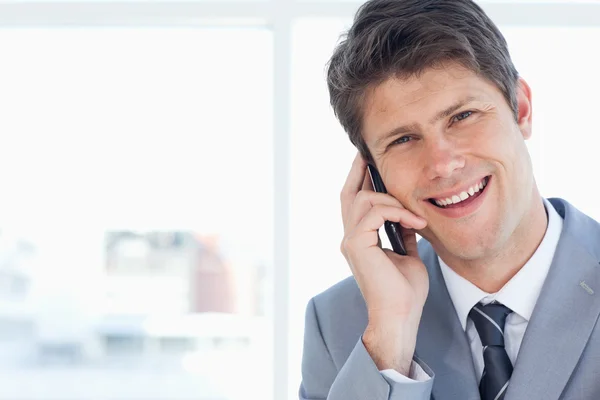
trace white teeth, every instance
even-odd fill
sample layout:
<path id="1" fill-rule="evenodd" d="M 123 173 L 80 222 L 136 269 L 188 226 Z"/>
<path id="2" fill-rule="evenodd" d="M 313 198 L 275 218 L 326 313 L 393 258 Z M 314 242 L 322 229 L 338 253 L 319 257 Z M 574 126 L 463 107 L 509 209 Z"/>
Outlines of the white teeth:
<path id="1" fill-rule="evenodd" d="M 452 204 L 456 204 L 467 199 L 468 197 L 473 195 L 483 189 L 487 185 L 488 179 L 487 177 L 477 184 L 476 184 L 471 187 L 466 191 L 464 191 L 457 195 L 455 195 L 450 198 L 443 199 L 439 200 L 435 200 L 435 203 L 439 206 L 446 206 Z"/>

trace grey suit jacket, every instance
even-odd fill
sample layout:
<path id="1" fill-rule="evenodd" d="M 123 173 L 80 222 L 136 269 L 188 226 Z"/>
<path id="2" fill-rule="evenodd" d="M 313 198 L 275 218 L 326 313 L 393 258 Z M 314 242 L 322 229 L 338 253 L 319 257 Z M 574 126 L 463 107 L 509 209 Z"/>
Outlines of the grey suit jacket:
<path id="1" fill-rule="evenodd" d="M 354 279 L 350 277 L 311 299 L 307 307 L 302 368 L 302 381 L 299 394 L 301 400 L 404 400 L 408 399 L 463 400 L 475 400 L 480 398 L 470 348 L 445 285 L 435 252 L 427 241 L 420 240 L 419 253 L 429 272 L 430 286 L 418 332 L 415 360 L 434 378 L 426 382 L 395 383 L 382 376 L 362 343 L 361 336 L 367 324 L 367 314 L 364 300 Z M 562 199 L 548 199 L 564 220 L 563 228 L 553 261 L 524 336 L 511 379 L 504 400 L 563 400 L 600 399 L 600 328 L 597 323 L 600 312 L 600 224 L 582 213 Z"/>

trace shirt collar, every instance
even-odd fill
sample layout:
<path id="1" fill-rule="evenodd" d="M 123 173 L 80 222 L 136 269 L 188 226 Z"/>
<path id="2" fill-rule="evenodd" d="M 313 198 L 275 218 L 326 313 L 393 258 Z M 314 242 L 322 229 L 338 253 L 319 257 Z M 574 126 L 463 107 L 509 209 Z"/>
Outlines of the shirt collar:
<path id="1" fill-rule="evenodd" d="M 459 275 L 453 270 L 438 256 L 438 259 L 447 288 L 463 329 L 466 329 L 467 317 L 473 306 L 480 302 L 486 304 L 495 300 L 503 304 L 529 322 L 530 318 L 549 270 L 562 229 L 563 221 L 552 205 L 547 200 L 543 199 L 548 217 L 548 226 L 542 241 L 532 256 L 522 268 L 498 292 L 491 294 L 480 289 L 469 281 Z"/>

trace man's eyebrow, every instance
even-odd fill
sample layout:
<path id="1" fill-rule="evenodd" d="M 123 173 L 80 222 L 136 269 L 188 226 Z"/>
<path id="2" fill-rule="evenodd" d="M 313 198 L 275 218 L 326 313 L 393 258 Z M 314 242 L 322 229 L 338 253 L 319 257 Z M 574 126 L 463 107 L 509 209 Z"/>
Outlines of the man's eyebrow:
<path id="1" fill-rule="evenodd" d="M 475 101 L 480 99 L 474 96 L 469 96 L 458 101 L 452 105 L 438 113 L 433 119 L 429 121 L 431 125 L 432 124 L 448 117 L 456 111 L 462 107 L 470 102 Z"/>
<path id="2" fill-rule="evenodd" d="M 451 115 L 456 111 L 462 107 L 470 102 L 479 100 L 479 98 L 474 96 L 469 96 L 460 100 L 443 110 L 437 113 L 429 122 L 432 124 Z M 375 142 L 375 146 L 378 147 L 384 142 L 388 140 L 389 138 L 403 134 L 417 131 L 419 128 L 419 124 L 411 124 L 409 125 L 405 125 L 395 128 L 389 132 L 384 135 Z"/>

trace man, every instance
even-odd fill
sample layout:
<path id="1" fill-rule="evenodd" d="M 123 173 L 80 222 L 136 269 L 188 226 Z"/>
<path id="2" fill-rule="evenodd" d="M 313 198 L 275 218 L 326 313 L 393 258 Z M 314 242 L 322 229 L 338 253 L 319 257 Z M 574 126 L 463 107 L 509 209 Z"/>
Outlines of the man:
<path id="1" fill-rule="evenodd" d="M 333 109 L 358 152 L 340 196 L 345 236 L 340 247 L 354 275 L 312 299 L 307 308 L 300 398 L 305 400 L 504 399 L 600 399 L 600 328 L 595 328 L 600 310 L 600 225 L 561 199 L 543 199 L 538 191 L 525 141 L 532 135 L 532 97 L 530 88 L 512 64 L 504 38 L 482 10 L 470 0 L 371 0 L 361 7 L 346 38 L 337 47 L 328 67 L 328 83 Z M 379 246 L 378 230 L 386 220 L 401 223 L 408 254 L 403 257 Z M 373 192 L 365 167 L 370 162 L 381 174 L 389 194 Z M 424 237 L 417 245 L 415 233 Z"/>

